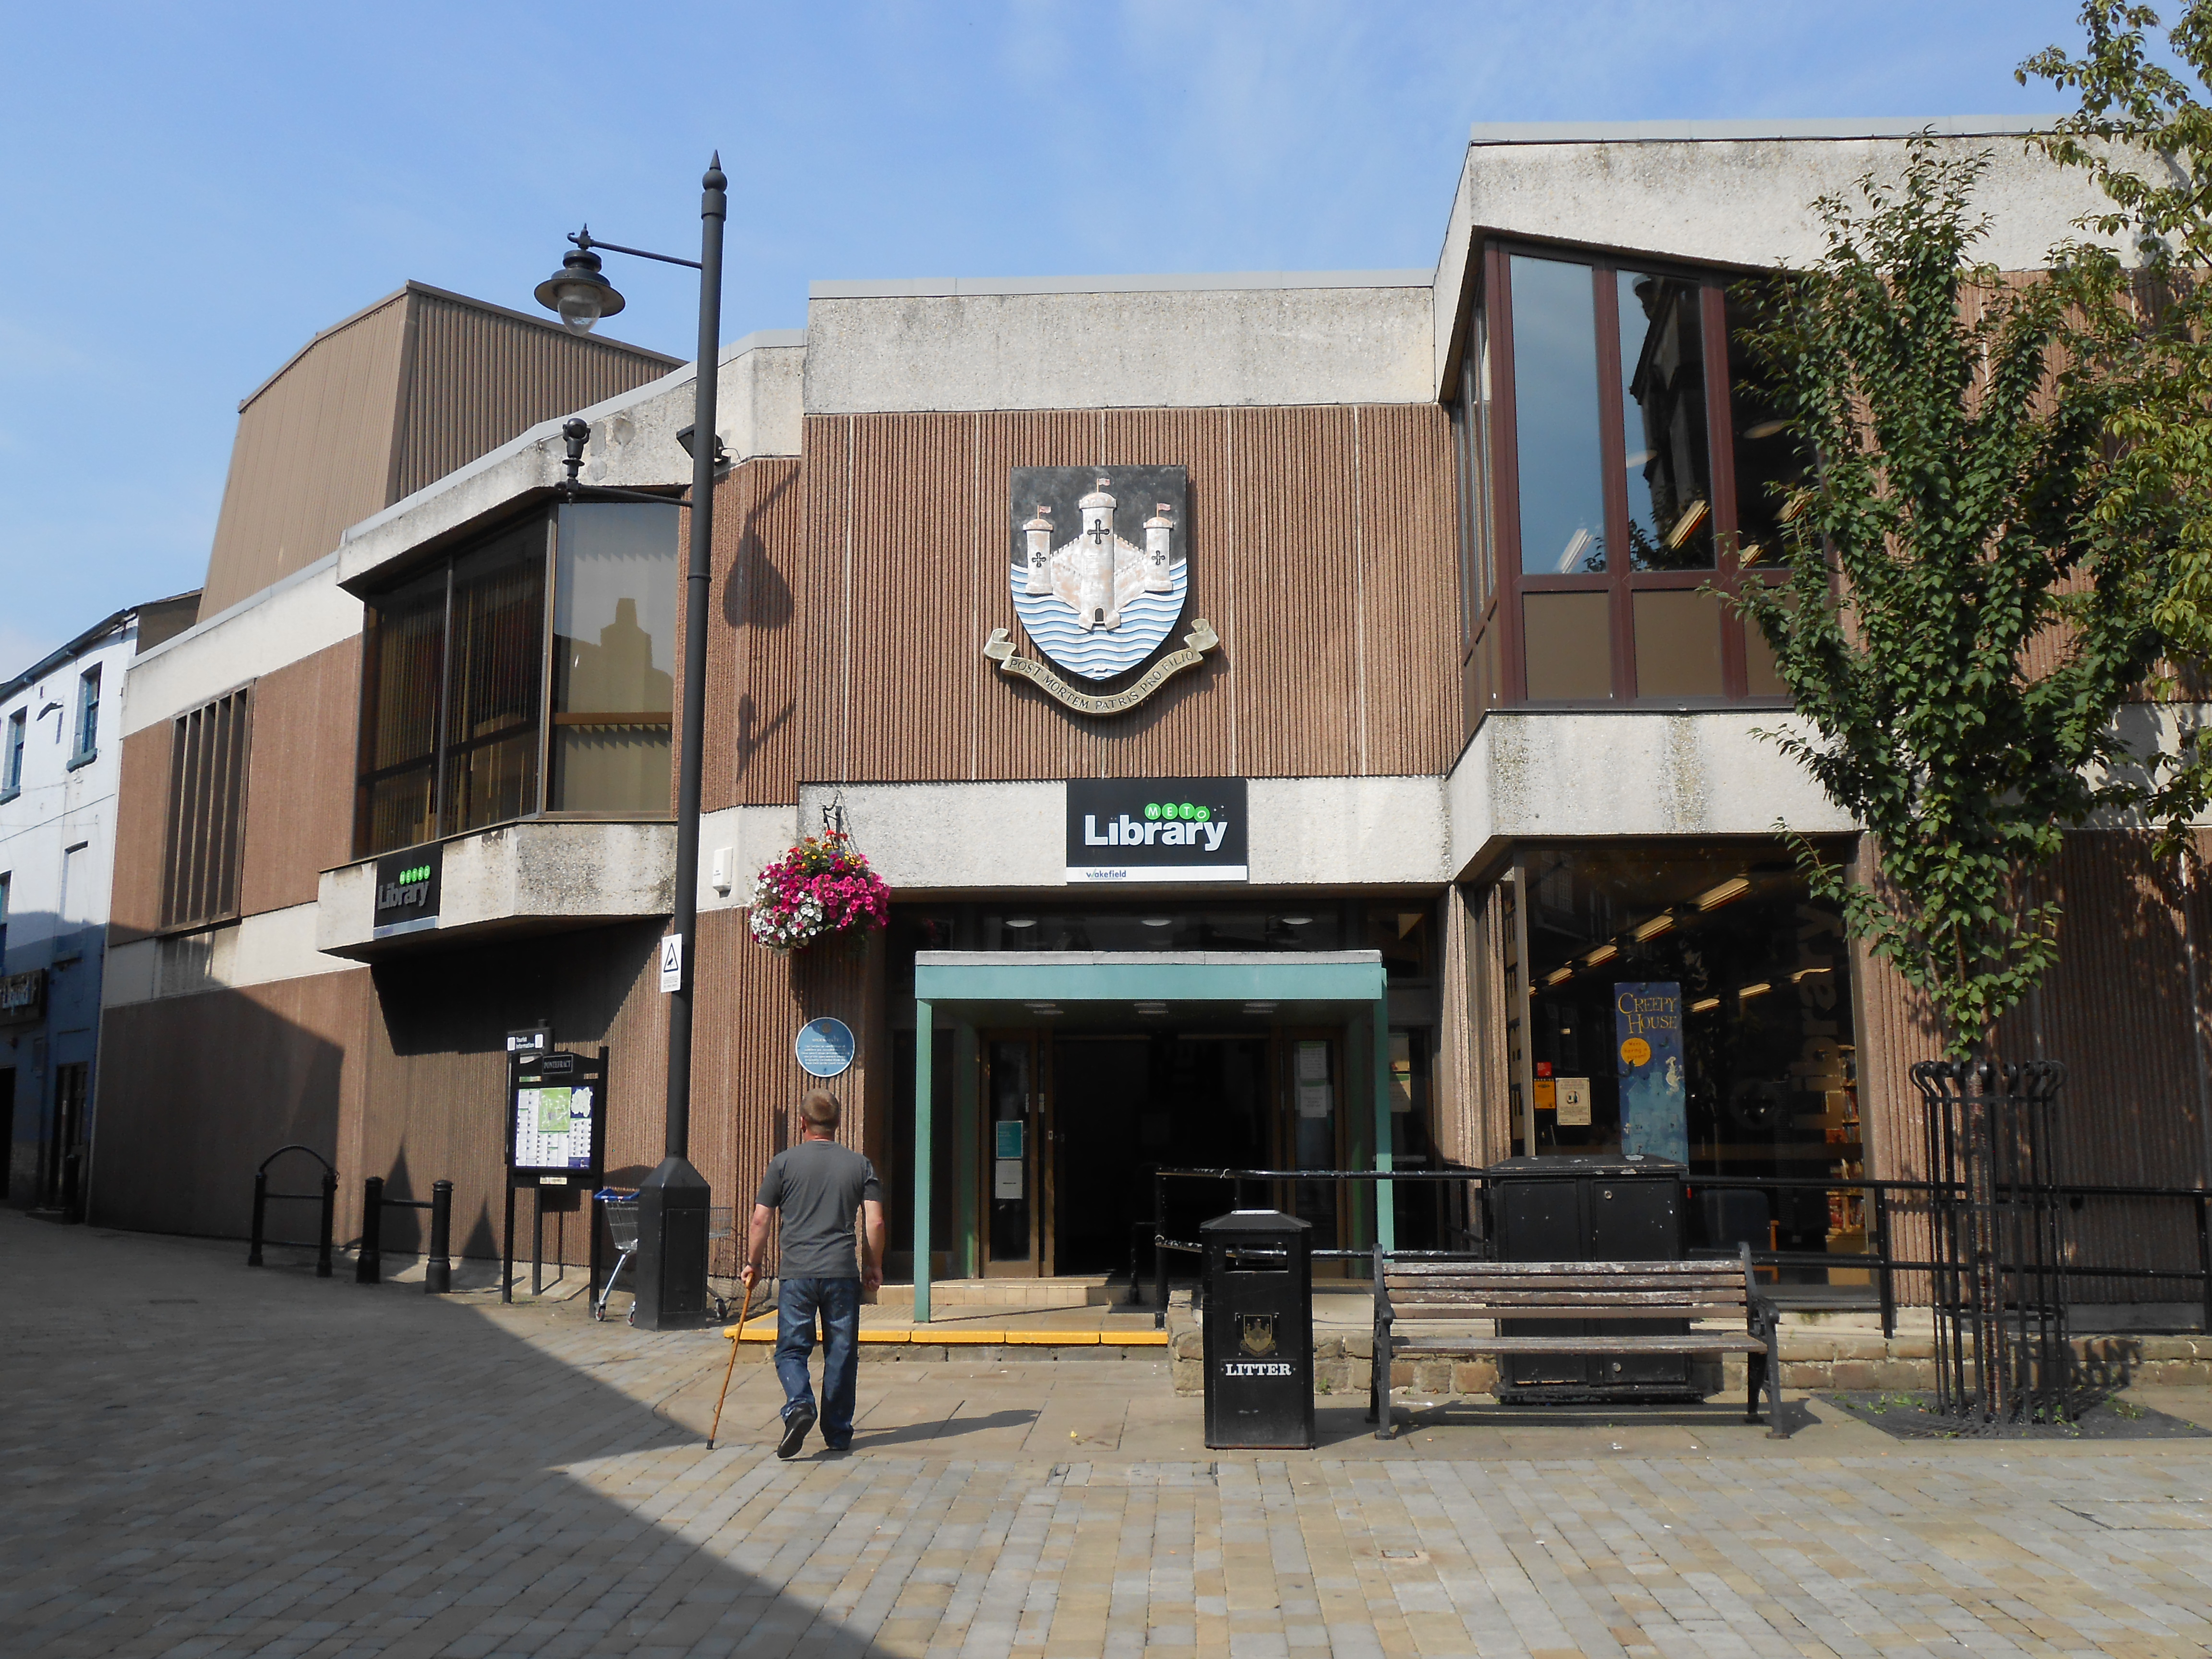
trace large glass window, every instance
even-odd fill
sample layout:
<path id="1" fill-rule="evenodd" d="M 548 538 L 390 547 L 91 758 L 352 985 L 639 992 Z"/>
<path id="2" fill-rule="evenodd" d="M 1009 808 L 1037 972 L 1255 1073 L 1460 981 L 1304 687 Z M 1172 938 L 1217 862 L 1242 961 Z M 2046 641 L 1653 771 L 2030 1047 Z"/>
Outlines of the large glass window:
<path id="1" fill-rule="evenodd" d="M 1732 276 L 1627 260 L 1493 247 L 1488 254 L 1453 414 L 1460 446 L 1466 700 L 1469 728 L 1498 704 L 1698 706 L 1784 695 L 1763 641 L 1750 637 L 1721 599 L 1744 580 L 1765 580 L 1790 485 L 1804 477 L 1804 465 L 1738 343 L 1746 319 L 1727 294 Z"/>
<path id="2" fill-rule="evenodd" d="M 1511 265 L 1521 568 L 1549 576 L 1601 573 L 1607 567 L 1596 332 L 1593 313 L 1593 271 L 1584 264 L 1515 255 Z"/>
<path id="3" fill-rule="evenodd" d="M 663 812 L 669 810 L 673 694 L 677 544 L 673 510 L 644 504 L 566 506 L 560 512 L 556 592 L 551 802 L 552 810 Z"/>
<path id="4" fill-rule="evenodd" d="M 1685 1160 L 1696 1175 L 1790 1177 L 1839 1182 L 1835 1197 L 1816 1187 L 1777 1193 L 1708 1189 L 1692 1221 L 1709 1245 L 1856 1253 L 1863 1249 L 1863 1216 L 1840 1183 L 1864 1176 L 1846 936 L 1836 907 L 1814 897 L 1784 848 L 1764 843 L 1528 850 L 1516 860 L 1526 921 L 1526 1048 L 1519 1084 L 1527 1121 L 1514 1127 L 1537 1153 L 1638 1153 Z"/>
<path id="5" fill-rule="evenodd" d="M 368 601 L 356 851 L 364 856 L 545 811 L 657 816 L 669 811 L 678 508 L 645 504 L 583 504 L 529 517 Z"/>

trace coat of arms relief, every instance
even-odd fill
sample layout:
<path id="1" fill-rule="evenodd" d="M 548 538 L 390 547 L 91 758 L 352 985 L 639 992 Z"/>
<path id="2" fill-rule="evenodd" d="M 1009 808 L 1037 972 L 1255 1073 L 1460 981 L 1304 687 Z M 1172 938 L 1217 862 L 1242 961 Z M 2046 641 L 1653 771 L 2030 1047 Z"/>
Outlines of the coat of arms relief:
<path id="1" fill-rule="evenodd" d="M 1187 474 L 1182 467 L 1014 468 L 1011 478 L 1010 591 L 1021 629 L 1044 659 L 1082 680 L 1103 683 L 1138 670 L 1166 643 L 1187 606 L 1189 575 L 1186 541 Z M 1127 687 L 1098 695 L 1080 690 L 1040 661 L 1017 655 L 1008 629 L 995 629 L 983 650 L 1006 673 L 1025 678 L 1069 707 L 1090 714 L 1113 714 L 1135 707 L 1174 674 L 1197 664 L 1218 639 L 1203 618 L 1194 618 L 1180 649 L 1166 653 Z"/>

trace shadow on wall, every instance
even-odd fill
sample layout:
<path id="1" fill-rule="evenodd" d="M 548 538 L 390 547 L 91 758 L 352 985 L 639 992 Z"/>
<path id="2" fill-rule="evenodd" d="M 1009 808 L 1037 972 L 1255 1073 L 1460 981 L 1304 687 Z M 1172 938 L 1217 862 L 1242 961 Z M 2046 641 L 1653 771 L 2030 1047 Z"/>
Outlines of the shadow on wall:
<path id="1" fill-rule="evenodd" d="M 282 1145 L 301 1144 L 337 1164 L 345 1055 L 339 1044 L 313 1027 L 331 1023 L 317 1018 L 357 995 L 358 975 L 333 975 L 283 986 L 167 998 L 108 1009 L 104 1016 L 94 1127 L 94 1158 L 88 1219 L 100 1224 L 172 1233 L 242 1237 L 249 1231 L 253 1169 Z M 305 1237 L 313 1230 L 313 1205 L 271 1206 L 272 1232 Z M 305 1190 L 291 1174 L 288 1159 L 279 1191 Z"/>
<path id="2" fill-rule="evenodd" d="M 602 1161 L 610 1182 L 632 1167 L 657 1164 L 662 1127 L 665 1015 L 653 973 L 663 924 L 658 920 L 454 949 L 422 948 L 377 964 L 371 971 L 384 1042 L 371 1059 L 359 1140 L 359 1169 L 341 1171 L 356 1188 L 362 1174 L 382 1173 L 392 1194 L 425 1198 L 437 1178 L 453 1181 L 453 1245 L 457 1255 L 489 1259 L 499 1255 L 505 1194 L 507 1033 L 550 1022 L 557 1048 L 589 1054 L 603 1044 L 611 1049 L 607 1143 Z M 588 1258 L 588 1230 L 574 1217 L 558 1226 L 548 1217 L 547 1257 L 580 1262 Z M 427 1221 L 397 1210 L 386 1216 L 386 1249 L 410 1249 Z M 532 1197 L 521 1192 L 516 1203 L 517 1255 L 528 1255 Z"/>

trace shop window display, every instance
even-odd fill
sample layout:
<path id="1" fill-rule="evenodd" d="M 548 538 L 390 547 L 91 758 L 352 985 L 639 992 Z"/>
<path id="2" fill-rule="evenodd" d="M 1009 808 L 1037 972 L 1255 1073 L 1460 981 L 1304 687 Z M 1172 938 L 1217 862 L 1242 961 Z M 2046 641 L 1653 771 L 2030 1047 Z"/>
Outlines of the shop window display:
<path id="1" fill-rule="evenodd" d="M 1846 934 L 1835 907 L 1814 897 L 1783 849 L 1714 846 L 1692 851 L 1531 850 L 1518 860 L 1528 961 L 1525 1126 L 1535 1153 L 1631 1153 L 1683 1159 L 1695 1174 L 1845 1180 L 1864 1176 Z M 1692 1205 L 1692 1226 L 1709 1246 L 1857 1253 L 1863 1249 L 1864 1223 L 1856 1193 L 1707 1190 Z"/>

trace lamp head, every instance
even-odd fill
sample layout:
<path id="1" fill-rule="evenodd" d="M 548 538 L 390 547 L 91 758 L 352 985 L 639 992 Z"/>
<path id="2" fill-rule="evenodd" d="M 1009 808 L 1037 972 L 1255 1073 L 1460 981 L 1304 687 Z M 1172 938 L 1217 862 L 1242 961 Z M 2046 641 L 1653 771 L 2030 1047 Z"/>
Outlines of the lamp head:
<path id="1" fill-rule="evenodd" d="M 563 258 L 562 269 L 536 287 L 535 296 L 540 304 L 557 313 L 565 327 L 578 334 L 587 334 L 600 319 L 621 313 L 626 302 L 620 292 L 601 273 L 601 259 L 590 250 L 587 228 L 569 239 L 577 246 Z"/>

